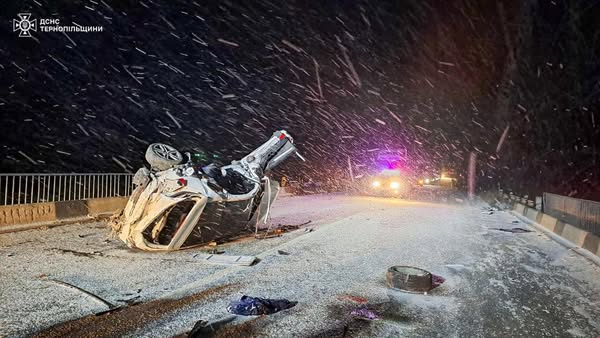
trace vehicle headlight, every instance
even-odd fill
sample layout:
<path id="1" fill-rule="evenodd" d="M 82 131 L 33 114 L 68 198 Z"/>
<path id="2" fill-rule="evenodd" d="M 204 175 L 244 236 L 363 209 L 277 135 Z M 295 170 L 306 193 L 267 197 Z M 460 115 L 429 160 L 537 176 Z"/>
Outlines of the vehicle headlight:
<path id="1" fill-rule="evenodd" d="M 381 183 L 378 181 L 373 181 L 372 184 L 373 187 L 380 187 Z"/>
<path id="2" fill-rule="evenodd" d="M 390 187 L 390 188 L 395 189 L 399 188 L 400 186 L 401 185 L 397 182 L 391 182 Z"/>
<path id="3" fill-rule="evenodd" d="M 430 179 L 425 179 L 425 184 L 429 184 L 430 183 Z"/>

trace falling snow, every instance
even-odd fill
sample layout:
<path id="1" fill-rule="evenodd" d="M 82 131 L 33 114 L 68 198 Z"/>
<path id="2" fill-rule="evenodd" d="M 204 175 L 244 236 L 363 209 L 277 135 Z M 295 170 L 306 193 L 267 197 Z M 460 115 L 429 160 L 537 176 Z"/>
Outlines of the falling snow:
<path id="1" fill-rule="evenodd" d="M 38 17 L 53 16 L 82 25 L 102 25 L 105 32 L 92 34 L 34 32 L 31 39 L 17 38 L 10 25 L 0 28 L 6 39 L 0 48 L 0 110 L 2 114 L 2 172 L 56 172 L 125 171 L 143 165 L 143 153 L 150 142 L 167 142 L 178 148 L 208 151 L 227 161 L 254 147 L 277 129 L 286 129 L 293 135 L 307 162 L 285 164 L 278 172 L 300 180 L 347 180 L 346 163 L 350 156 L 357 175 L 365 174 L 376 151 L 406 149 L 415 176 L 438 171 L 442 167 L 454 167 L 459 174 L 466 173 L 469 153 L 477 152 L 480 188 L 503 186 L 527 194 L 543 190 L 593 198 L 600 189 L 600 132 L 598 124 L 599 93 L 597 89 L 599 40 L 596 16 L 600 5 L 526 0 L 509 4 L 461 0 L 435 3 L 390 1 L 294 4 L 259 1 L 246 4 L 227 2 L 204 6 L 191 2 L 155 2 L 123 3 L 110 1 L 76 2 L 60 5 L 40 0 L 18 6 L 18 10 Z M 7 23 L 17 12 L 4 14 Z"/>

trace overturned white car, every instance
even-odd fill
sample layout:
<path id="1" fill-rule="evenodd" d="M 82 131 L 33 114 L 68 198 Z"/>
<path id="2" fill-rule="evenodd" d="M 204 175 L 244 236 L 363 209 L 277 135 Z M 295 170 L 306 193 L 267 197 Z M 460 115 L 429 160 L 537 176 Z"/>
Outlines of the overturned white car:
<path id="1" fill-rule="evenodd" d="M 276 131 L 268 141 L 240 160 L 219 168 L 214 165 L 201 166 L 193 162 L 189 153 L 182 154 L 171 146 L 159 143 L 151 144 L 146 153 L 146 159 L 151 166 L 150 170 L 143 168 L 138 170 L 133 181 L 136 186 L 124 210 L 112 219 L 111 224 L 114 233 L 129 246 L 145 250 L 172 250 L 205 244 L 211 241 L 232 238 L 245 231 L 253 230 L 258 224 L 266 222 L 270 207 L 279 190 L 279 182 L 271 181 L 265 174 L 292 154 L 298 154 L 292 138 L 286 131 Z M 188 161 L 183 162 L 184 154 Z"/>

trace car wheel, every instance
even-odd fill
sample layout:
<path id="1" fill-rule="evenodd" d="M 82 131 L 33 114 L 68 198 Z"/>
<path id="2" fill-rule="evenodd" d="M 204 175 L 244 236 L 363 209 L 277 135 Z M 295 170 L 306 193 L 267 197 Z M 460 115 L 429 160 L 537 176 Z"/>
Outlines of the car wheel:
<path id="1" fill-rule="evenodd" d="M 148 163 L 154 168 L 158 170 L 165 170 L 170 168 L 182 162 L 183 158 L 182 154 L 170 145 L 159 143 L 154 143 L 149 146 L 146 152 L 145 157 Z"/>
<path id="2" fill-rule="evenodd" d="M 422 293 L 430 291 L 433 288 L 432 283 L 432 275 L 427 271 L 419 268 L 407 266 L 394 266 L 389 268 L 386 275 L 387 283 L 390 288 L 397 289 L 405 292 L 418 293 Z"/>

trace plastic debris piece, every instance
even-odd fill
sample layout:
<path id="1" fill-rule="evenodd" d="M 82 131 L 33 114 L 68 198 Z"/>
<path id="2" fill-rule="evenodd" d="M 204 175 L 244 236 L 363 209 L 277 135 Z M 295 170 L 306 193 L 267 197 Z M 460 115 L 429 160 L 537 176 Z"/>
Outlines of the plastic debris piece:
<path id="1" fill-rule="evenodd" d="M 243 266 L 250 266 L 254 264 L 258 259 L 254 256 L 238 256 L 222 255 L 222 253 L 217 252 L 217 254 L 208 254 L 202 253 L 194 254 L 193 257 L 201 259 L 206 262 L 212 264 L 228 265 Z"/>
<path id="2" fill-rule="evenodd" d="M 239 301 L 231 302 L 227 309 L 228 312 L 240 315 L 248 316 L 257 315 L 272 314 L 295 306 L 298 302 L 294 301 L 290 301 L 286 299 L 268 299 L 243 295 Z"/>
<path id="3" fill-rule="evenodd" d="M 208 253 L 211 254 L 222 254 L 226 252 L 224 250 L 220 250 L 215 247 L 216 248 L 214 248 L 210 250 L 208 250 Z"/>
<path id="4" fill-rule="evenodd" d="M 431 274 L 432 280 L 431 290 L 432 289 L 433 289 L 440 286 L 441 285 L 445 282 L 445 278 L 444 278 L 441 276 L 433 274 Z"/>
<path id="5" fill-rule="evenodd" d="M 367 308 L 368 307 L 362 307 L 362 306 L 352 310 L 350 314 L 358 318 L 371 321 L 374 320 L 378 320 L 380 319 L 376 312 Z"/>

